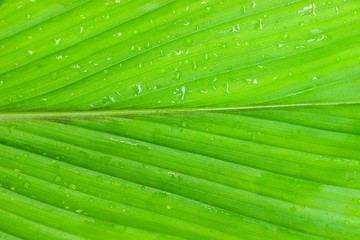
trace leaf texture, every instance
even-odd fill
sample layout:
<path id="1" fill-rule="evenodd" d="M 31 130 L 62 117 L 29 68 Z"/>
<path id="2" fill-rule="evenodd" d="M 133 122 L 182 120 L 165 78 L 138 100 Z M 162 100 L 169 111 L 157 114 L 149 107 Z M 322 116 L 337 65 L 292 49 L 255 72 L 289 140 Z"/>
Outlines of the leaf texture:
<path id="1" fill-rule="evenodd" d="M 142 1 L 118 0 L 68 0 L 54 1 L 42 0 L 18 1 L 2 0 L 0 7 L 0 239 L 219 239 L 360 239 L 360 57 L 359 0 L 276 0 L 225 0 L 221 1 L 159 0 Z"/>
<path id="2" fill-rule="evenodd" d="M 359 19 L 358 15 L 359 3 L 355 0 L 318 1 L 314 3 L 307 1 L 244 1 L 240 3 L 232 1 L 170 1 L 158 0 L 145 3 L 141 1 L 124 1 L 120 3 L 104 1 L 75 1 L 78 6 L 74 7 L 74 1 L 64 1 L 70 5 L 59 9 L 49 5 L 33 26 L 23 26 L 21 22 L 9 30 L 4 28 L 0 42 L 2 49 L 0 63 L 1 90 L 0 111 L 52 111 L 102 109 L 180 107 L 232 107 L 292 104 L 339 103 L 359 102 Z M 18 14 L 36 17 L 38 1 L 32 8 L 20 8 Z M 7 27 L 11 20 L 5 15 L 2 21 Z M 49 20 L 45 13 L 59 11 Z"/>

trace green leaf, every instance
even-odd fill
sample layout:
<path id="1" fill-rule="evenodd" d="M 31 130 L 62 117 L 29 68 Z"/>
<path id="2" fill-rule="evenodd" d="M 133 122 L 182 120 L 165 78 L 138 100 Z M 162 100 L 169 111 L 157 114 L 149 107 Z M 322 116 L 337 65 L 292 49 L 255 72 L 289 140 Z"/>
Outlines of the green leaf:
<path id="1" fill-rule="evenodd" d="M 37 0 L 4 1 L 0 2 L 0 239 L 9 239 L 235 239 L 360 239 L 360 47 L 360 2 L 356 0 L 244 0 L 200 1 L 152 0 L 148 1 L 112 0 L 63 0 L 59 1 Z"/>

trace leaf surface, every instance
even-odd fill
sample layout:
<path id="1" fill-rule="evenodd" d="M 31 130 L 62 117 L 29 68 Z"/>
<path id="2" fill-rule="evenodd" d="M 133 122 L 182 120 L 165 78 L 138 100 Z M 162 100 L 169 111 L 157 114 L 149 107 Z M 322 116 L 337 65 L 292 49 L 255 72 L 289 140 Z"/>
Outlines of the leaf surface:
<path id="1" fill-rule="evenodd" d="M 45 0 L 17 1 L 4 0 L 0 2 L 0 239 L 303 239 L 356 239 L 360 237 L 360 37 L 359 0 L 290 0 L 224 1 L 156 0 L 145 1 L 115 0 L 75 0 L 49 1 Z"/>

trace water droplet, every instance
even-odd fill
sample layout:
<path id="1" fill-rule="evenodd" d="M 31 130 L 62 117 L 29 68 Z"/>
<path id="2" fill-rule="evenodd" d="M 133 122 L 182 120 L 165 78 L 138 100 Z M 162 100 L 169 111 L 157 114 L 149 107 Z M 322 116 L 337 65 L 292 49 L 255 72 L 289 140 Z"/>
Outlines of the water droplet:
<path id="1" fill-rule="evenodd" d="M 232 27 L 231 32 L 239 32 L 240 31 L 240 27 L 237 23 L 236 25 Z"/>
<path id="2" fill-rule="evenodd" d="M 285 33 L 282 38 L 282 40 L 286 40 L 288 37 L 288 33 Z"/>
<path id="3" fill-rule="evenodd" d="M 260 17 L 255 26 L 255 29 L 262 30 L 263 30 L 263 21 Z"/>
<path id="4" fill-rule="evenodd" d="M 62 180 L 60 176 L 56 176 L 54 179 L 55 182 L 58 183 L 62 181 L 60 180 Z"/>
<path id="5" fill-rule="evenodd" d="M 172 77 L 174 80 L 179 80 L 180 79 L 182 74 L 181 71 L 177 71 L 179 70 L 175 71 Z"/>
<path id="6" fill-rule="evenodd" d="M 298 23 L 296 23 L 300 26 L 304 26 L 305 22 L 303 21 L 298 21 Z"/>
<path id="7" fill-rule="evenodd" d="M 303 16 L 316 16 L 316 7 L 315 3 L 310 4 L 309 6 L 305 6 L 303 9 L 298 11 L 299 14 Z"/>
<path id="8" fill-rule="evenodd" d="M 79 214 L 83 213 L 83 210 L 82 209 L 78 209 L 74 211 L 77 213 L 81 213 Z"/>
<path id="9" fill-rule="evenodd" d="M 226 84 L 226 93 L 230 93 L 230 86 L 228 81 Z"/>
<path id="10" fill-rule="evenodd" d="M 27 189 L 29 188 L 30 184 L 29 182 L 24 182 L 23 187 Z"/>
<path id="11" fill-rule="evenodd" d="M 182 93 L 181 100 L 183 101 L 185 99 L 186 87 L 184 86 L 183 85 L 181 89 Z"/>
<path id="12" fill-rule="evenodd" d="M 61 40 L 61 38 L 57 39 L 53 39 L 55 40 L 55 45 L 58 45 Z"/>
<path id="13" fill-rule="evenodd" d="M 245 13 L 246 11 L 246 10 L 245 6 L 241 6 L 243 7 L 239 10 L 241 15 Z"/>
<path id="14" fill-rule="evenodd" d="M 134 84 L 129 87 L 129 88 L 133 93 L 135 96 L 141 93 L 142 92 L 142 88 L 141 83 L 136 83 L 138 84 Z"/>

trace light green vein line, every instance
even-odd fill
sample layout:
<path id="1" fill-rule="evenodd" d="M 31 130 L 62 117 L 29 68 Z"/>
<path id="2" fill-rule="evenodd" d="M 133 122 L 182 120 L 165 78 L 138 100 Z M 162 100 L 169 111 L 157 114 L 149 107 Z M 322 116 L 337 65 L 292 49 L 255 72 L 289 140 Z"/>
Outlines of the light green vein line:
<path id="1" fill-rule="evenodd" d="M 220 111 L 240 110 L 259 109 L 278 108 L 297 107 L 326 106 L 347 105 L 351 105 L 360 104 L 360 101 L 356 101 L 354 102 L 339 102 L 317 103 L 290 104 L 278 105 L 247 106 L 239 107 L 227 107 L 209 108 L 205 107 L 201 108 L 162 108 L 140 109 L 130 109 L 108 110 L 100 110 L 74 111 L 61 111 L 55 112 L 51 111 L 35 112 L 0 112 L 0 120 L 21 119 L 57 118 L 66 117 L 77 118 L 100 117 L 117 116 L 136 115 L 159 114 L 163 114 L 181 112 L 187 113 L 188 112 Z"/>

